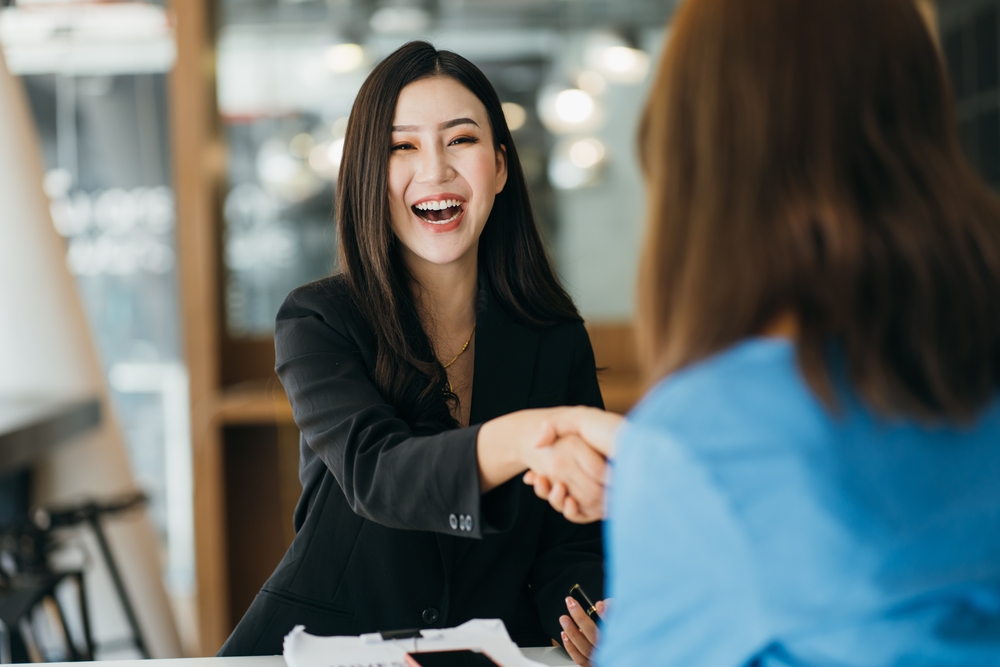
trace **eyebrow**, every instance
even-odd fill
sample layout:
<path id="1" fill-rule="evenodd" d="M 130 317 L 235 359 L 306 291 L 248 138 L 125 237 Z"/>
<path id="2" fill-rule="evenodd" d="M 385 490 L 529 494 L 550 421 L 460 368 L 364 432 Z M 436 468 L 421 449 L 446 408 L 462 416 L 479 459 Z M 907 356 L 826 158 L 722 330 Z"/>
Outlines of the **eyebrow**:
<path id="1" fill-rule="evenodd" d="M 447 121 L 439 125 L 439 130 L 445 130 L 459 125 L 470 124 L 479 127 L 478 123 L 470 118 L 464 118 L 464 117 Z M 400 125 L 391 127 L 391 132 L 414 132 L 420 130 L 422 126 L 414 125 Z"/>

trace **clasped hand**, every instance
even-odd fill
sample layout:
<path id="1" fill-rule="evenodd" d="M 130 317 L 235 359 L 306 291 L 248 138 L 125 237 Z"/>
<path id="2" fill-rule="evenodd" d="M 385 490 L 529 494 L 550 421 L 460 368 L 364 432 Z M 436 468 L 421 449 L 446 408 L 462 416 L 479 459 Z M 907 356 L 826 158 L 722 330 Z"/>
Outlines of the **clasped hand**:
<path id="1" fill-rule="evenodd" d="M 603 518 L 606 460 L 610 456 L 614 435 L 622 420 L 621 416 L 593 408 L 553 408 L 543 421 L 538 438 L 527 446 L 522 455 L 529 469 L 523 480 L 533 486 L 537 495 L 546 500 L 569 520 L 578 523 L 589 523 Z"/>

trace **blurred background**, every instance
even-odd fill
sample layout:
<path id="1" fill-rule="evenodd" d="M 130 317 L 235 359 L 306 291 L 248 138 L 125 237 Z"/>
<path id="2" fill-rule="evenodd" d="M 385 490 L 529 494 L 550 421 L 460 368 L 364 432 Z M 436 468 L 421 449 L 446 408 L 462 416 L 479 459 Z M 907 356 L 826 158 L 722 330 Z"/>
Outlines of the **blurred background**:
<path id="1" fill-rule="evenodd" d="M 135 482 L 146 493 L 165 585 L 184 654 L 212 654 L 220 647 L 292 540 L 291 512 L 298 497 L 297 430 L 273 367 L 273 319 L 288 291 L 331 272 L 337 251 L 333 202 L 346 122 L 357 90 L 376 62 L 406 41 L 423 38 L 468 57 L 485 71 L 501 97 L 529 182 L 533 205 L 558 271 L 586 318 L 602 373 L 602 386 L 609 409 L 626 411 L 640 392 L 631 343 L 632 293 L 642 222 L 642 184 L 635 156 L 636 124 L 659 52 L 668 38 L 674 0 L 176 0 L 172 3 L 4 0 L 0 12 L 0 48 L 27 97 L 44 164 L 42 183 L 65 265 L 75 281 Z M 915 0 L 940 38 L 956 95 L 963 141 L 970 158 L 990 184 L 1000 188 L 1000 0 Z M 95 657 L 131 657 L 127 646 Z"/>

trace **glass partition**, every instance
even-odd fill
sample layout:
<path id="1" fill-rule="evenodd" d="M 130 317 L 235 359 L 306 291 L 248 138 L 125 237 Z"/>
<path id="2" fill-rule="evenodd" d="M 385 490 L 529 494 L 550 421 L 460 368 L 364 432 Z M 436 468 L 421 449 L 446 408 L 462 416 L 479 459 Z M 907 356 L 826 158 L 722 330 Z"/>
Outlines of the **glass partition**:
<path id="1" fill-rule="evenodd" d="M 532 203 L 560 272 L 587 318 L 619 320 L 631 318 L 632 277 L 641 223 L 641 188 L 634 155 L 634 133 L 653 57 L 658 53 L 671 2 L 531 2 L 445 1 L 436 3 L 288 2 L 222 2 L 217 64 L 218 101 L 228 148 L 228 181 L 225 199 L 225 304 L 227 333 L 232 337 L 270 337 L 277 308 L 291 288 L 330 273 L 336 254 L 333 203 L 346 119 L 360 84 L 377 61 L 408 40 L 425 39 L 470 58 L 488 75 L 502 99 L 529 182 Z"/>

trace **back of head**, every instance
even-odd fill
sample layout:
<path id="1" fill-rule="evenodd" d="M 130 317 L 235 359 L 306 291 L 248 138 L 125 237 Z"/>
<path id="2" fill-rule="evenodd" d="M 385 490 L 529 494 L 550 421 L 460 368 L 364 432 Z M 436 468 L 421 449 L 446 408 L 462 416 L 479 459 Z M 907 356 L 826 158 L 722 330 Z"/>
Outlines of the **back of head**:
<path id="1" fill-rule="evenodd" d="M 872 406 L 884 413 L 935 419 L 969 418 L 996 393 L 1000 374 L 1000 205 L 961 155 L 946 79 L 935 44 L 912 0 L 687 0 L 676 19 L 644 117 L 640 140 L 650 200 L 648 237 L 640 282 L 640 340 L 661 376 L 760 332 L 779 315 L 792 313 L 800 324 L 797 345 L 800 366 L 813 389 L 830 401 L 834 395 L 829 363 L 831 348 L 839 349 L 854 389 Z"/>

